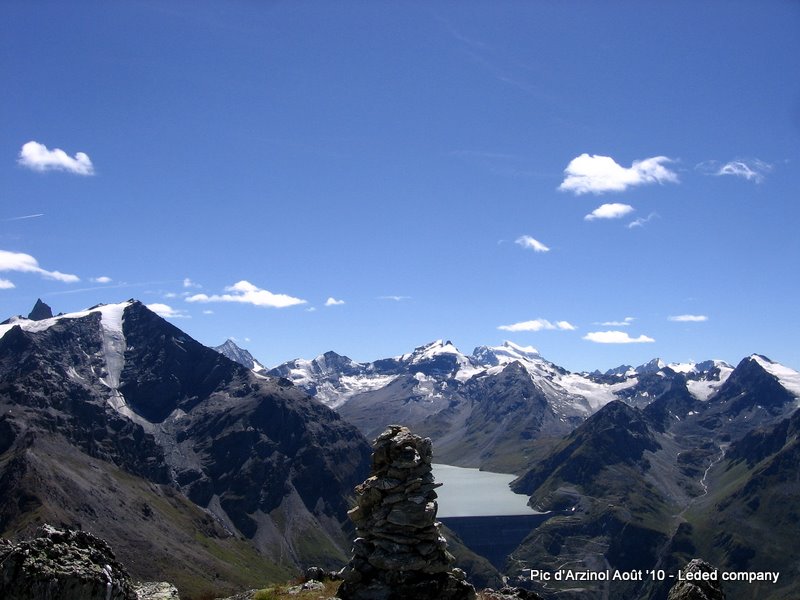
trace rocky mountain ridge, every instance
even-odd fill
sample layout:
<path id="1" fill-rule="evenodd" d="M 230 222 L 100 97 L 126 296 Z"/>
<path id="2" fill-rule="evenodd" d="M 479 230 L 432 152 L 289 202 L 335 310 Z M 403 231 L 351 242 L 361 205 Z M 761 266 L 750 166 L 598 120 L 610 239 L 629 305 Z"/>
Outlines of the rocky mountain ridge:
<path id="1" fill-rule="evenodd" d="M 199 343 L 139 303 L 130 301 L 40 320 L 14 318 L 0 327 L 0 536 L 22 534 L 44 521 L 87 527 L 117 547 L 129 568 L 142 579 L 152 578 L 148 570 L 168 563 L 178 585 L 226 589 L 253 577 L 252 568 L 283 577 L 305 563 L 339 565 L 349 551 L 347 512 L 353 487 L 368 470 L 369 445 L 361 435 L 335 413 L 287 382 L 258 375 Z"/>

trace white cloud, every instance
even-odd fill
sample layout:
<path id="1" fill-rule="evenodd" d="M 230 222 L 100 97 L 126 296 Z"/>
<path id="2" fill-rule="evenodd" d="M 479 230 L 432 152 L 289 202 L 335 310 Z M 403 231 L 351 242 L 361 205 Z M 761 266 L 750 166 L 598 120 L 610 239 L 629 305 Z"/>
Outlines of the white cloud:
<path id="1" fill-rule="evenodd" d="M 597 219 L 613 219 L 620 218 L 634 211 L 633 207 L 629 205 L 620 203 L 607 203 L 609 204 L 604 204 L 597 208 L 589 214 L 585 215 L 584 219 L 589 221 Z"/>
<path id="2" fill-rule="evenodd" d="M 628 224 L 626 228 L 642 227 L 648 222 L 654 218 L 660 217 L 657 213 L 651 213 L 645 218 L 638 218 Z"/>
<path id="3" fill-rule="evenodd" d="M 678 183 L 678 177 L 676 173 L 663 165 L 673 161 L 667 157 L 659 156 L 633 162 L 631 167 L 627 168 L 618 164 L 610 157 L 595 155 L 589 155 L 584 153 L 570 161 L 565 170 L 565 178 L 558 189 L 562 191 L 570 191 L 577 195 L 588 193 L 599 194 L 607 192 L 619 192 L 633 186 L 658 183 Z"/>
<path id="4" fill-rule="evenodd" d="M 113 280 L 109 277 L 105 276 L 99 276 L 101 277 L 92 278 L 91 281 L 103 284 L 109 283 Z"/>
<path id="5" fill-rule="evenodd" d="M 337 299 L 330 297 L 325 301 L 325 306 L 333 306 L 344 305 L 346 301 Z"/>
<path id="6" fill-rule="evenodd" d="M 175 309 L 166 304 L 160 303 L 147 304 L 147 308 L 164 318 L 190 318 L 183 310 Z"/>
<path id="7" fill-rule="evenodd" d="M 194 282 L 189 278 L 185 278 L 183 281 L 183 287 L 186 288 L 199 288 L 203 287 L 201 285 Z"/>
<path id="8" fill-rule="evenodd" d="M 12 289 L 16 287 L 15 284 L 11 281 L 6 279 L 0 278 L 0 289 Z"/>
<path id="9" fill-rule="evenodd" d="M 53 170 L 58 170 L 86 176 L 94 174 L 94 168 L 89 156 L 82 152 L 77 152 L 74 157 L 70 157 L 67 153 L 58 148 L 50 150 L 44 145 L 34 141 L 30 141 L 22 146 L 19 155 L 18 163 L 27 168 L 41 172 Z"/>
<path id="10" fill-rule="evenodd" d="M 704 315 L 699 315 L 683 314 L 685 315 L 669 316 L 668 319 L 669 321 L 678 322 L 704 322 L 708 320 L 708 317 Z"/>
<path id="11" fill-rule="evenodd" d="M 656 342 L 653 338 L 643 335 L 633 339 L 627 332 L 617 331 L 603 331 L 601 332 L 591 332 L 586 334 L 583 339 L 597 343 L 610 344 L 646 343 Z"/>
<path id="12" fill-rule="evenodd" d="M 758 159 L 736 159 L 723 164 L 718 161 L 708 161 L 698 164 L 696 168 L 702 172 L 709 175 L 722 176 L 728 175 L 742 178 L 757 183 L 761 183 L 764 179 L 766 174 L 772 171 L 773 166 L 765 162 Z"/>
<path id="13" fill-rule="evenodd" d="M 206 315 L 210 315 L 214 314 L 214 311 L 209 309 L 207 309 L 202 311 L 202 314 Z"/>
<path id="14" fill-rule="evenodd" d="M 73 283 L 81 280 L 75 275 L 62 273 L 58 271 L 50 271 L 40 268 L 38 262 L 33 256 L 26 254 L 0 250 L 0 272 L 7 271 L 12 271 L 34 273 L 38 274 L 46 278 L 60 281 L 68 283 Z"/>
<path id="15" fill-rule="evenodd" d="M 398 302 L 408 300 L 412 299 L 411 298 L 410 296 L 392 295 L 387 295 L 389 296 L 379 296 L 378 299 L 383 300 L 389 300 Z"/>
<path id="16" fill-rule="evenodd" d="M 574 330 L 577 328 L 566 321 L 558 321 L 554 323 L 542 318 L 533 320 L 515 323 L 510 325 L 503 325 L 498 327 L 499 330 L 514 332 L 549 330 Z"/>
<path id="17" fill-rule="evenodd" d="M 621 321 L 611 321 L 596 323 L 602 326 L 611 327 L 624 326 L 628 326 L 636 319 L 633 317 L 626 317 Z"/>
<path id="18" fill-rule="evenodd" d="M 232 302 L 250 304 L 262 307 L 283 308 L 306 303 L 308 301 L 283 294 L 276 294 L 260 288 L 243 279 L 231 286 L 225 288 L 226 294 L 218 295 L 196 294 L 186 298 L 186 302 L 198 302 L 202 303 L 215 302 Z"/>
<path id="19" fill-rule="evenodd" d="M 515 240 L 515 243 L 526 249 L 530 249 L 536 252 L 549 252 L 551 249 L 539 241 L 528 235 L 524 235 Z"/>

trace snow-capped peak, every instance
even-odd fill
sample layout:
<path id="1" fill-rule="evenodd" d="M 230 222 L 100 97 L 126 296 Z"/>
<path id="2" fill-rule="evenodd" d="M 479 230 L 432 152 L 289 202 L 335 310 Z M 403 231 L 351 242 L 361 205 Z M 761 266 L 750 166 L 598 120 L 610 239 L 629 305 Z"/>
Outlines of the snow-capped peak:
<path id="1" fill-rule="evenodd" d="M 783 387 L 798 398 L 800 398 L 800 373 L 788 367 L 786 367 L 761 355 L 754 354 L 749 357 L 749 360 L 754 361 L 770 374 L 774 376 Z"/>
<path id="2" fill-rule="evenodd" d="M 666 366 L 676 373 L 684 373 L 682 374 L 695 373 L 697 370 L 697 365 L 693 362 L 686 363 L 670 363 Z"/>
<path id="3" fill-rule="evenodd" d="M 659 358 L 654 358 L 645 364 L 640 366 L 635 369 L 637 373 L 642 374 L 652 373 L 656 373 L 662 369 L 667 366 L 665 362 Z"/>
<path id="4" fill-rule="evenodd" d="M 480 346 L 474 349 L 472 357 L 475 362 L 489 366 L 504 365 L 514 361 L 528 362 L 542 360 L 537 350 L 531 346 L 520 346 L 509 341 L 504 341 L 501 346 Z"/>
<path id="5" fill-rule="evenodd" d="M 444 341 L 439 339 L 419 347 L 415 348 L 413 352 L 402 355 L 399 360 L 403 362 L 417 362 L 431 360 L 443 354 L 447 354 L 460 356 L 466 358 L 450 341 Z"/>

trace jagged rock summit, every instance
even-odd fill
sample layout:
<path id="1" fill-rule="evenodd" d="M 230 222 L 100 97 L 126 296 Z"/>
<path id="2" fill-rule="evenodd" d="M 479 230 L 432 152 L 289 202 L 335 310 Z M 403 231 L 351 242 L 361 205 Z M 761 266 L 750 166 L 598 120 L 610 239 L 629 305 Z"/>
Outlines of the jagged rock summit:
<path id="1" fill-rule="evenodd" d="M 109 545 L 104 541 L 84 531 L 60 530 L 45 524 L 38 530 L 35 538 L 21 542 L 16 545 L 6 542 L 0 545 L 0 597 L 6 600 L 138 600 L 127 571 L 116 559 Z"/>
<path id="2" fill-rule="evenodd" d="M 683 580 L 677 582 L 670 590 L 667 600 L 725 600 L 726 596 L 719 581 L 698 579 L 704 574 L 711 574 L 717 571 L 714 567 L 701 559 L 694 559 L 686 565 L 682 571 L 682 576 Z M 697 580 L 687 580 L 688 577 L 698 577 Z"/>
<path id="3" fill-rule="evenodd" d="M 53 318 L 53 313 L 51 307 L 45 303 L 41 299 L 37 299 L 36 303 L 31 311 L 28 316 L 28 319 L 36 321 L 45 320 L 43 319 Z"/>
<path id="4" fill-rule="evenodd" d="M 465 581 L 465 573 L 459 569 L 450 569 L 454 558 L 447 550 L 447 542 L 440 532 L 441 524 L 437 522 L 436 484 L 431 470 L 432 444 L 430 439 L 414 435 L 406 427 L 392 425 L 375 440 L 370 477 L 356 488 L 357 506 L 348 513 L 356 528 L 357 537 L 354 543 L 352 560 L 342 573 L 344 580 L 336 595 L 344 600 L 473 600 L 476 596 L 474 588 Z"/>

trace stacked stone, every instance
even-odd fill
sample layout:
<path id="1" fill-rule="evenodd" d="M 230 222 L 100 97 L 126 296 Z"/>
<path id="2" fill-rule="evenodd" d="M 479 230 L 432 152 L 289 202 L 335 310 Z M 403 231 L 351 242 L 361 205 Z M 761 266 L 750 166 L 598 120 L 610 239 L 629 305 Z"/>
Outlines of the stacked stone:
<path id="1" fill-rule="evenodd" d="M 475 591 L 465 580 L 463 571 L 451 568 L 454 558 L 447 550 L 447 542 L 440 532 L 441 524 L 436 521 L 437 506 L 435 489 L 442 484 L 435 483 L 431 468 L 432 452 L 431 440 L 414 435 L 405 427 L 392 425 L 375 440 L 370 477 L 356 488 L 357 506 L 348 512 L 358 534 L 353 547 L 354 557 L 342 573 L 344 580 L 338 591 L 338 597 L 347 600 L 466 600 L 475 598 Z"/>

